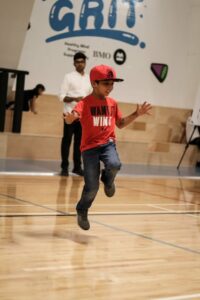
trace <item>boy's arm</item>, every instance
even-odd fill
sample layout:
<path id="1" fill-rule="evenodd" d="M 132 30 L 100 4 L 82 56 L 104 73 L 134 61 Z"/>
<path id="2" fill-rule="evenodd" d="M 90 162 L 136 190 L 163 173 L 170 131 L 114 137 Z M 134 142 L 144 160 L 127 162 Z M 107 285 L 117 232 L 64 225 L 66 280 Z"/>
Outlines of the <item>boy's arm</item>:
<path id="1" fill-rule="evenodd" d="M 126 127 L 128 125 L 138 117 L 143 115 L 146 114 L 150 115 L 150 111 L 152 108 L 151 104 L 145 102 L 141 105 L 137 105 L 137 107 L 136 111 L 129 115 L 125 117 L 123 117 L 116 122 L 117 127 L 121 129 L 122 128 Z"/>
<path id="2" fill-rule="evenodd" d="M 67 113 L 63 114 L 63 118 L 65 121 L 65 123 L 70 124 L 74 122 L 75 120 L 79 119 L 80 116 L 79 115 L 76 111 L 72 111 L 71 113 Z"/>

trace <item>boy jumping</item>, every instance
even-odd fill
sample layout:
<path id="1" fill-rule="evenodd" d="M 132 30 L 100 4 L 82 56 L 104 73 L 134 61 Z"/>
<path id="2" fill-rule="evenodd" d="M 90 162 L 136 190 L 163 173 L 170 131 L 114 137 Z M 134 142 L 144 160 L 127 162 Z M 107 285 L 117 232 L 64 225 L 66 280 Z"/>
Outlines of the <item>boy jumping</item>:
<path id="1" fill-rule="evenodd" d="M 115 100 L 109 97 L 110 92 L 113 90 L 114 82 L 118 82 L 123 81 L 123 79 L 117 78 L 115 70 L 111 67 L 106 65 L 99 65 L 91 69 L 90 74 L 90 79 L 93 89 L 92 93 L 80 101 L 75 107 L 71 113 L 67 113 L 64 115 L 64 119 L 67 124 L 71 124 L 75 119 L 80 119 L 82 130 L 81 150 L 83 159 L 84 171 L 84 178 L 85 184 L 82 193 L 81 198 L 76 207 L 78 225 L 85 230 L 89 230 L 90 226 L 88 218 L 88 210 L 91 206 L 99 189 L 100 167 L 100 161 L 102 161 L 104 165 L 101 175 L 101 180 L 104 185 L 104 191 L 107 197 L 112 197 L 115 192 L 115 187 L 114 180 L 118 171 L 120 170 L 121 164 L 116 150 L 115 139 L 115 125 L 119 128 L 125 127 L 141 115 L 148 114 L 152 107 L 149 103 L 145 102 L 141 105 L 137 105 L 136 111 L 125 117 L 122 117 L 122 115 Z"/>

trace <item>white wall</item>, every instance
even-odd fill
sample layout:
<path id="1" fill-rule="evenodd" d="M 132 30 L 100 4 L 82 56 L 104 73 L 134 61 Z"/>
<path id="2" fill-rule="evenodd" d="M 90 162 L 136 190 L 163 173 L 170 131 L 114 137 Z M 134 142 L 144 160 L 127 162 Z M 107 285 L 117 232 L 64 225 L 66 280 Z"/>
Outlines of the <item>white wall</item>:
<path id="1" fill-rule="evenodd" d="M 192 109 L 194 106 L 194 101 L 198 99 L 196 99 L 200 85 L 200 1 L 198 0 L 191 0 L 190 12 L 189 25 L 188 54 L 188 70 L 186 96 L 185 94 L 186 99 L 190 100 L 193 104 Z M 199 100 L 199 108 L 200 106 L 200 98 Z"/>
<path id="2" fill-rule="evenodd" d="M 14 69 L 18 67 L 19 60 L 24 41 L 27 28 L 29 22 L 32 9 L 35 0 L 19 0 L 15 1 L 11 0 L 0 0 L 0 67 L 9 68 Z"/>
<path id="3" fill-rule="evenodd" d="M 120 5 L 120 13 L 117 20 L 116 29 L 131 32 L 137 36 L 140 40 L 146 42 L 146 48 L 141 49 L 139 45 L 134 46 L 116 40 L 99 37 L 90 37 L 86 36 L 61 39 L 50 43 L 46 43 L 47 38 L 59 33 L 54 31 L 49 25 L 49 13 L 52 6 L 57 0 L 53 1 L 36 1 L 31 16 L 31 28 L 27 33 L 26 38 L 20 60 L 19 68 L 29 70 L 30 74 L 27 78 L 26 87 L 32 87 L 35 83 L 40 82 L 44 83 L 47 88 L 47 93 L 57 94 L 63 77 L 64 73 L 73 70 L 72 58 L 65 55 L 73 54 L 72 50 L 80 49 L 84 49 L 89 57 L 87 68 L 87 72 L 94 64 L 109 64 L 116 68 L 119 75 L 125 78 L 125 82 L 117 85 L 112 95 L 121 101 L 130 102 L 141 102 L 146 99 L 156 105 L 185 108 L 193 108 L 197 90 L 200 80 L 199 68 L 200 64 L 200 0 L 145 0 L 141 3 L 137 3 L 136 8 L 136 25 L 132 28 L 127 28 L 125 21 L 126 19 L 127 8 L 122 6 L 122 0 L 117 0 Z M 169 72 L 167 78 L 163 83 L 159 83 L 150 70 L 150 64 L 153 62 L 169 64 Z M 73 5 L 73 9 L 66 8 L 61 11 L 60 17 L 70 12 L 75 13 L 75 30 L 79 29 L 79 17 L 82 0 L 71 0 Z M 113 52 L 119 48 L 125 50 L 127 57 L 126 63 L 120 66 L 115 64 L 113 60 Z M 103 29 L 108 29 L 108 11 L 111 0 L 104 1 L 104 18 Z M 109 58 L 97 58 L 93 56 L 94 51 L 106 52 L 112 56 Z M 94 26 L 92 17 L 89 20 L 89 28 L 93 28 Z M 88 49 L 80 48 L 81 43 L 89 47 Z M 62 33 L 67 32 L 64 30 L 59 32 Z M 9 52 L 10 51 L 12 47 L 8 47 Z M 143 13 L 143 18 L 139 17 Z M 5 2 L 14 2 L 5 0 Z M 70 43 L 75 45 L 69 46 Z"/>

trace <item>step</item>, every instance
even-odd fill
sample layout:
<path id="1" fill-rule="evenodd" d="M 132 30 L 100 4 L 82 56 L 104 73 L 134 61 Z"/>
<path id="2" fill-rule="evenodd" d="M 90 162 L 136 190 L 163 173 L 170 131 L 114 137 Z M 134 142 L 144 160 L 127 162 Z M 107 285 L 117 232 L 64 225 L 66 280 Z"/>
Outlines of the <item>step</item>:
<path id="1" fill-rule="evenodd" d="M 186 120 L 191 111 L 187 109 L 179 109 L 155 106 L 153 107 L 151 116 L 143 116 L 132 123 L 128 127 L 121 130 L 117 130 L 118 139 L 124 141 L 134 141 L 134 140 L 147 142 L 152 140 L 155 141 L 180 143 L 184 134 Z M 63 126 L 62 116 L 63 110 L 63 103 L 59 101 L 58 96 L 47 95 L 43 95 L 37 99 L 37 106 L 38 114 L 34 114 L 30 112 L 23 112 L 21 131 L 22 134 L 35 134 L 53 136 L 62 136 Z M 119 106 L 123 113 L 123 115 L 128 115 L 136 109 L 136 104 L 126 103 L 119 103 Z M 6 131 L 12 131 L 12 119 L 13 111 L 7 111 L 6 116 Z M 134 130 L 131 133 L 130 129 Z"/>
<path id="2" fill-rule="evenodd" d="M 177 166 L 178 163 L 182 155 L 185 148 L 185 144 L 165 143 L 159 143 L 153 142 L 149 143 L 137 142 L 136 143 L 130 142 L 117 142 L 117 148 L 122 162 L 127 163 L 135 163 L 151 165 L 166 165 L 173 166 L 171 165 Z M 182 163 L 183 166 L 190 166 L 195 165 L 197 160 L 198 160 L 199 154 L 198 150 L 196 146 L 190 145 L 185 154 L 184 159 Z"/>
<path id="3" fill-rule="evenodd" d="M 0 143 L 1 141 L 0 154 L 0 158 L 17 158 L 33 160 L 60 160 L 60 149 L 61 139 L 60 137 L 44 136 L 5 133 L 0 135 Z M 185 148 L 184 144 L 169 143 L 145 142 L 137 142 L 117 141 L 117 148 L 121 161 L 125 163 L 134 163 L 152 165 L 177 165 Z M 186 153 L 183 162 L 183 166 L 188 166 L 195 165 L 198 157 L 198 147 L 190 145 Z M 70 160 L 72 156 L 70 152 Z"/>
<path id="4" fill-rule="evenodd" d="M 56 136 L 61 137 L 63 132 L 63 115 L 61 111 L 57 115 L 50 113 L 46 114 L 48 113 L 41 112 L 37 114 L 34 114 L 30 112 L 23 112 L 21 131 L 22 134 L 38 135 L 43 136 Z"/>
<path id="5" fill-rule="evenodd" d="M 169 124 L 160 124 L 151 122 L 147 123 L 143 121 L 135 121 L 128 126 L 122 129 L 118 129 L 116 126 L 116 133 L 118 140 L 123 141 L 140 141 L 147 142 L 152 141 L 171 142 L 180 143 L 185 129 L 181 124 L 178 124 L 172 128 L 167 125 Z M 41 112 L 37 114 L 33 114 L 32 112 L 23 112 L 22 118 L 21 133 L 24 134 L 36 135 L 47 136 L 54 136 L 61 137 L 63 132 L 63 125 L 62 110 L 58 114 Z M 13 111 L 6 111 L 6 122 L 5 131 L 10 132 L 12 131 L 12 127 Z"/>
<path id="6" fill-rule="evenodd" d="M 169 142 L 172 137 L 172 130 L 165 124 L 160 124 L 158 125 L 153 123 L 135 122 L 132 125 L 125 128 L 121 129 L 116 128 L 116 132 L 117 140 L 122 141 L 130 141 L 135 142 L 133 141 L 142 142 L 148 142 L 152 141 Z"/>

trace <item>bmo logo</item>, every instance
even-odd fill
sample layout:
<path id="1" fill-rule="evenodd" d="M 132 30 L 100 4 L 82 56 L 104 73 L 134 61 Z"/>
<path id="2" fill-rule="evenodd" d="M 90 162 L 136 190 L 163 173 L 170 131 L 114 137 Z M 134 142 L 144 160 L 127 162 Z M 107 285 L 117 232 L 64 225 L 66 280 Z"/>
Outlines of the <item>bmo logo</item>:
<path id="1" fill-rule="evenodd" d="M 116 64 L 121 65 L 125 63 L 126 59 L 126 54 L 124 50 L 122 49 L 117 49 L 114 53 L 113 58 Z"/>
<path id="2" fill-rule="evenodd" d="M 113 56 L 114 62 L 119 65 L 121 65 L 125 63 L 126 59 L 126 54 L 124 50 L 122 49 L 118 49 L 114 52 Z M 93 56 L 94 58 L 107 59 L 107 60 L 111 59 L 112 56 L 110 52 L 100 51 L 94 50 L 93 52 Z"/>

